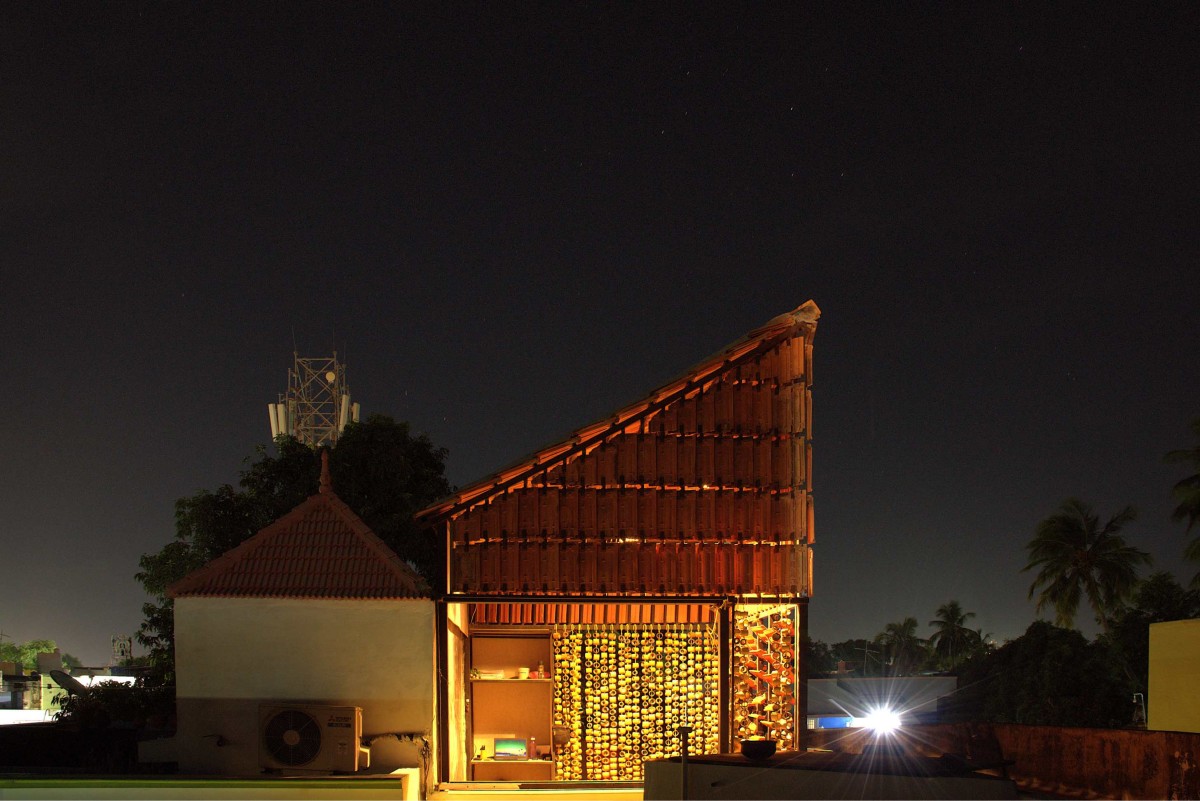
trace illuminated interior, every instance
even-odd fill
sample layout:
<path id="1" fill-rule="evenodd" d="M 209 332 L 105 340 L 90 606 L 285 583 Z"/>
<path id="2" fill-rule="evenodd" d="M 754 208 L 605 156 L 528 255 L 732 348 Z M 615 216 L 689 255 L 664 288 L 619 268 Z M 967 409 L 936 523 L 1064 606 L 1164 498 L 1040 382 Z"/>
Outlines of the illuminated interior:
<path id="1" fill-rule="evenodd" d="M 795 632 L 798 610 L 794 604 L 777 605 L 738 605 L 734 610 L 732 658 L 731 662 L 733 731 L 735 739 L 771 739 L 777 741 L 779 750 L 794 750 L 797 742 L 797 683 L 798 667 Z"/>
<path id="2" fill-rule="evenodd" d="M 569 626 L 555 629 L 553 639 L 557 677 L 554 698 L 554 724 L 568 729 L 572 735 L 556 755 L 560 780 L 642 780 L 643 761 L 677 755 L 680 751 L 679 726 L 691 727 L 690 747 L 702 753 L 718 752 L 718 648 L 716 630 L 703 624 L 648 624 L 605 626 Z"/>
<path id="3" fill-rule="evenodd" d="M 469 643 L 467 660 L 452 663 L 465 674 L 461 684 L 469 694 L 466 717 L 451 721 L 452 781 L 642 781 L 643 761 L 680 754 L 679 727 L 690 726 L 689 748 L 694 754 L 720 751 L 721 681 L 718 606 L 710 604 L 485 604 L 451 604 L 455 626 Z M 511 738 L 524 739 L 529 746 L 526 759 L 501 759 L 494 752 L 496 741 Z"/>

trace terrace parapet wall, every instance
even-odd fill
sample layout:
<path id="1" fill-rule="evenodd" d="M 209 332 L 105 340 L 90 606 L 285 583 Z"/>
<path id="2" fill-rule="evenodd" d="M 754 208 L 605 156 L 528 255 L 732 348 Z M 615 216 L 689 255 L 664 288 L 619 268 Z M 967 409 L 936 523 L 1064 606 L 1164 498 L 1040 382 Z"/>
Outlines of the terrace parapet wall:
<path id="1" fill-rule="evenodd" d="M 955 754 L 977 764 L 1008 763 L 999 769 L 1026 791 L 1069 798 L 1144 799 L 1200 799 L 1200 734 L 1132 729 L 1101 729 L 1031 726 L 1010 724 L 929 724 L 901 728 L 897 742 L 906 752 L 928 756 Z M 808 732 L 807 746 L 860 753 L 872 736 L 865 730 L 821 730 Z"/>

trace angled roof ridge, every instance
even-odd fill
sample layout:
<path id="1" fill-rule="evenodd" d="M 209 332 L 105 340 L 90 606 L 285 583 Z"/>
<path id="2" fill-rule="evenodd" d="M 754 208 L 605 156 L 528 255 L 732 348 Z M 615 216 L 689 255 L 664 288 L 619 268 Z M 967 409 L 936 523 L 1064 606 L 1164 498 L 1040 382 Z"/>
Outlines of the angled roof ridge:
<path id="1" fill-rule="evenodd" d="M 428 597 L 429 593 L 424 580 L 375 534 L 365 522 L 328 487 L 323 486 L 317 493 L 310 496 L 294 508 L 244 541 L 168 586 L 166 595 L 171 598 L 195 594 L 252 596 L 261 594 L 297 596 L 297 593 L 282 591 L 264 593 L 215 589 L 205 589 L 221 577 L 255 556 L 257 552 L 281 538 L 296 533 L 294 528 L 315 513 L 325 509 L 333 512 L 349 531 L 388 571 L 404 592 L 390 597 Z M 331 591 L 316 593 L 324 597 L 348 597 Z"/>
<path id="2" fill-rule="evenodd" d="M 413 580 L 418 587 L 424 583 L 424 579 L 412 568 L 402 560 L 396 552 L 391 548 L 331 489 L 327 488 L 320 497 L 325 498 L 326 502 L 340 512 L 345 520 L 363 540 L 366 545 L 382 559 L 388 563 L 403 577 Z"/>
<path id="3" fill-rule="evenodd" d="M 418 512 L 415 517 L 431 522 L 475 501 L 481 497 L 502 489 L 536 472 L 547 463 L 572 450 L 584 447 L 606 436 L 616 427 L 628 424 L 631 420 L 670 399 L 688 391 L 697 383 L 726 370 L 791 334 L 800 326 L 815 323 L 821 314 L 815 301 L 809 300 L 796 308 L 775 317 L 697 363 L 679 375 L 656 388 L 643 398 L 621 407 L 611 414 L 572 431 L 568 434 L 461 488 Z"/>

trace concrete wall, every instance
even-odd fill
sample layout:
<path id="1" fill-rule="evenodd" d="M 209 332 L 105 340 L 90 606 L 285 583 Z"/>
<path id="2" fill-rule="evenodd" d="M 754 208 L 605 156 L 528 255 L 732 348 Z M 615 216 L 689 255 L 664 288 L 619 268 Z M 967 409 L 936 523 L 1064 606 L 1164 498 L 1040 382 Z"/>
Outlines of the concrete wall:
<path id="1" fill-rule="evenodd" d="M 50 670 L 62 670 L 62 664 L 61 652 L 57 648 L 52 652 L 45 652 L 37 654 L 37 671 L 40 675 L 40 691 L 38 701 L 38 708 L 53 713 L 61 710 L 61 700 L 67 695 L 49 675 Z"/>
<path id="2" fill-rule="evenodd" d="M 434 606 L 428 600 L 320 600 L 220 598 L 180 598 L 175 604 L 178 730 L 173 745 L 181 772 L 245 777 L 259 774 L 259 706 L 262 701 L 304 702 L 362 707 L 364 738 L 391 733 L 425 733 L 432 749 L 435 712 Z M 401 742 L 395 737 L 384 737 L 372 743 L 370 774 L 423 765 L 419 744 Z"/>
<path id="3" fill-rule="evenodd" d="M 1095 729 L 989 724 L 941 724 L 902 727 L 897 743 L 910 752 L 933 756 L 943 753 L 959 754 L 978 764 L 1002 760 L 1012 762 L 1003 770 L 1025 790 L 1074 797 L 1122 799 L 1200 799 L 1200 734 L 1122 729 Z M 871 735 L 865 730 L 809 732 L 809 746 L 859 753 Z"/>
<path id="4" fill-rule="evenodd" d="M 1151 624 L 1149 638 L 1149 667 L 1147 728 L 1160 731 L 1200 732 L 1200 619 Z"/>

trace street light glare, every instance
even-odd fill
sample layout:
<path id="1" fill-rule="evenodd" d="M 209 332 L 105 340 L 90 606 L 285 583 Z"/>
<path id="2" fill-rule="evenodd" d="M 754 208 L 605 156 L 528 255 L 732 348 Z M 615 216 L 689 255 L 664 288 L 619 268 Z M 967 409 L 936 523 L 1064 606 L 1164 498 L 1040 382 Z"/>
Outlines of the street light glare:
<path id="1" fill-rule="evenodd" d="M 887 708 L 882 708 L 871 711 L 867 716 L 865 720 L 866 726 L 872 729 L 879 734 L 887 734 L 899 728 L 901 723 L 899 714 L 892 710 Z"/>

